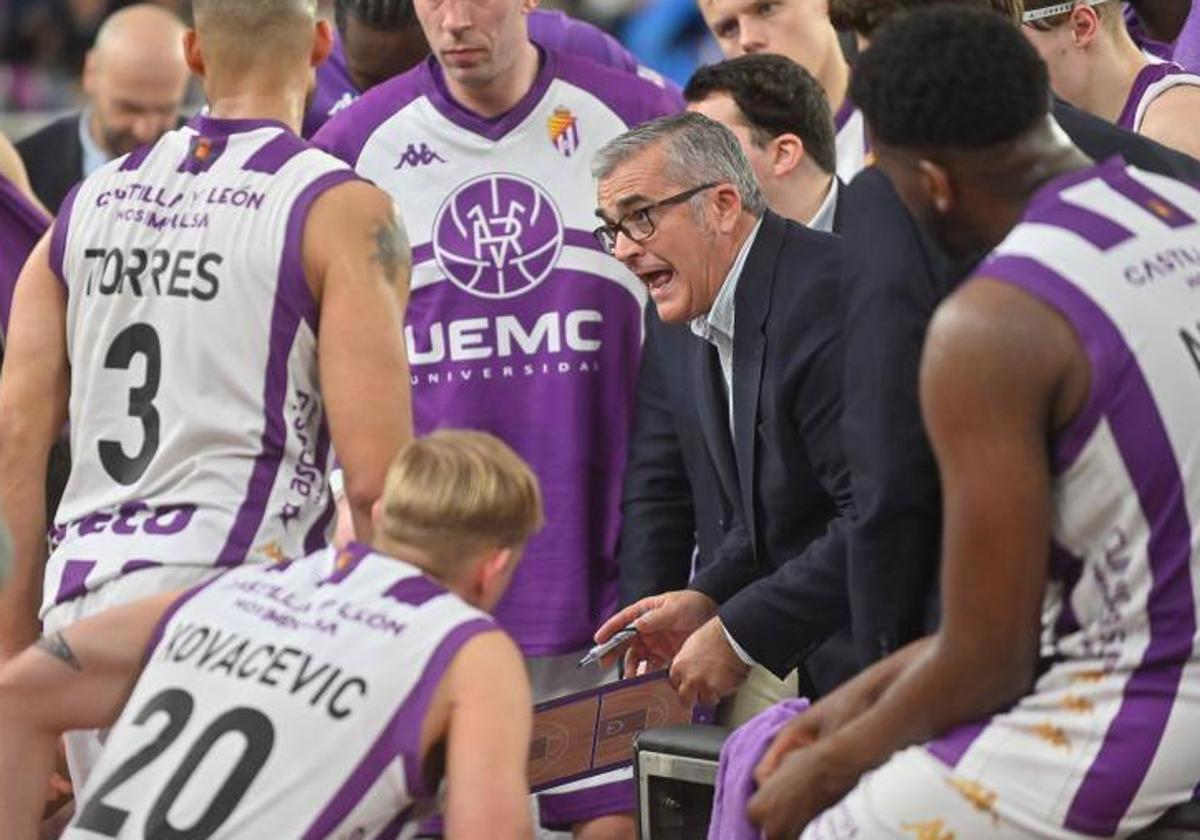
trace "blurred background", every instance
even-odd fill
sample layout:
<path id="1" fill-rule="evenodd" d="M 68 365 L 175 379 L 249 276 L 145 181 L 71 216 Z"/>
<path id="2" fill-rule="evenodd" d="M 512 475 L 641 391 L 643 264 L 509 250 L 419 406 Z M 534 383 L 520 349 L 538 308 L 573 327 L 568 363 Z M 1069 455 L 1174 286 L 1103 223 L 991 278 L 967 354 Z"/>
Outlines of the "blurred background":
<path id="1" fill-rule="evenodd" d="M 80 77 L 84 57 L 105 17 L 136 0 L 0 0 L 0 131 L 17 141 L 64 113 L 81 105 Z M 718 60 L 718 51 L 696 9 L 695 0 L 551 0 L 541 5 L 563 9 L 574 16 L 594 22 L 616 35 L 644 64 L 683 84 L 697 64 Z M 189 0 L 150 0 L 186 18 L 190 5 Z M 193 89 L 188 101 L 191 106 L 198 105 L 199 93 Z M 331 17 L 332 0 L 322 0 L 322 6 Z"/>

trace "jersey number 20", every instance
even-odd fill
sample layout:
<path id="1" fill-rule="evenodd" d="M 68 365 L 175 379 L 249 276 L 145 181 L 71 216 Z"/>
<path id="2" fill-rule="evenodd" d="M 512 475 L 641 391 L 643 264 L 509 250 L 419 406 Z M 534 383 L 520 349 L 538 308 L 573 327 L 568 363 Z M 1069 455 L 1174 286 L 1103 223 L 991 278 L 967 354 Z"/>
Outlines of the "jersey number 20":
<path id="1" fill-rule="evenodd" d="M 202 840 L 211 836 L 229 818 L 268 759 L 274 745 L 274 729 L 269 719 L 258 710 L 239 706 L 219 716 L 201 733 L 150 808 L 142 836 L 175 840 Z M 190 694 L 182 689 L 170 688 L 153 697 L 132 721 L 140 727 L 160 712 L 167 716 L 167 723 L 153 740 L 120 764 L 104 781 L 84 805 L 76 823 L 78 827 L 109 837 L 117 837 L 131 813 L 104 802 L 106 797 L 158 758 L 179 737 L 192 715 L 194 702 Z M 245 742 L 242 753 L 226 779 L 215 792 L 207 808 L 191 826 L 182 828 L 170 823 L 170 810 L 202 761 L 222 738 L 235 733 Z"/>

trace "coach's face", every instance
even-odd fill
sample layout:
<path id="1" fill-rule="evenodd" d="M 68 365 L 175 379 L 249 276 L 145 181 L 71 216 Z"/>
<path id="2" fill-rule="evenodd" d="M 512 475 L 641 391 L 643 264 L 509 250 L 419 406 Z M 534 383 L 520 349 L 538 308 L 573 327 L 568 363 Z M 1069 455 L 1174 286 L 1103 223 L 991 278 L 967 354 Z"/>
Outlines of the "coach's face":
<path id="1" fill-rule="evenodd" d="M 528 40 L 526 17 L 537 5 L 537 0 L 415 0 L 414 8 L 430 47 L 447 75 L 464 86 L 485 86 L 504 73 L 520 54 L 521 48 Z"/>
<path id="2" fill-rule="evenodd" d="M 652 206 L 702 186 L 698 183 L 676 183 L 663 176 L 666 161 L 661 145 L 649 148 L 619 165 L 598 184 L 598 216 L 607 225 L 620 224 L 626 231 L 617 233 L 612 254 L 645 284 L 661 319 L 668 323 L 684 323 L 709 312 L 738 250 L 733 234 L 742 208 L 739 194 L 731 184 L 722 183 L 697 191 L 692 201 Z"/>
<path id="3" fill-rule="evenodd" d="M 725 56 L 731 58 L 754 53 L 779 54 L 791 59 L 816 75 L 820 74 L 831 59 L 841 60 L 840 56 L 830 56 L 828 0 L 698 0 L 699 9 Z"/>

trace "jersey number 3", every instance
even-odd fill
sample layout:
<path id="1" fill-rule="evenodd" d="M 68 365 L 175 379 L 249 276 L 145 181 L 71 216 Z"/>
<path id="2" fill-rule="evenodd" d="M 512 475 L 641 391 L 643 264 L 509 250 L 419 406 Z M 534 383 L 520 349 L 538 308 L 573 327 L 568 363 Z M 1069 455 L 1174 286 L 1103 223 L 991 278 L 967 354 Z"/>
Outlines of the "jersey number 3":
<path id="1" fill-rule="evenodd" d="M 146 471 L 158 448 L 160 440 L 160 416 L 153 403 L 160 385 L 162 356 L 159 336 L 153 327 L 145 323 L 135 323 L 119 333 L 105 356 L 105 368 L 128 370 L 136 356 L 145 356 L 145 376 L 142 385 L 129 389 L 128 414 L 142 423 L 143 440 L 140 448 L 133 457 L 127 456 L 121 443 L 113 440 L 99 440 L 99 456 L 104 469 L 114 480 L 123 485 L 133 485 Z"/>

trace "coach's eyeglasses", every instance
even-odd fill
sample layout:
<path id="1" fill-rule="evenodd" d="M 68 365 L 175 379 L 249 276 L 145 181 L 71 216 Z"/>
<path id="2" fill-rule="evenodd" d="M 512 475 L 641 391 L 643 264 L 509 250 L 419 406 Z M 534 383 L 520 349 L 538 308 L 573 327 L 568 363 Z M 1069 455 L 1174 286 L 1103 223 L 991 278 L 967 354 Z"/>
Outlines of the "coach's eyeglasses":
<path id="1" fill-rule="evenodd" d="M 611 255 L 615 253 L 615 245 L 618 234 L 623 234 L 632 241 L 640 243 L 649 239 L 655 232 L 655 225 L 651 211 L 683 203 L 704 190 L 717 186 L 723 182 L 718 181 L 706 183 L 624 214 L 614 223 L 602 225 L 593 231 L 594 236 L 603 249 Z"/>

